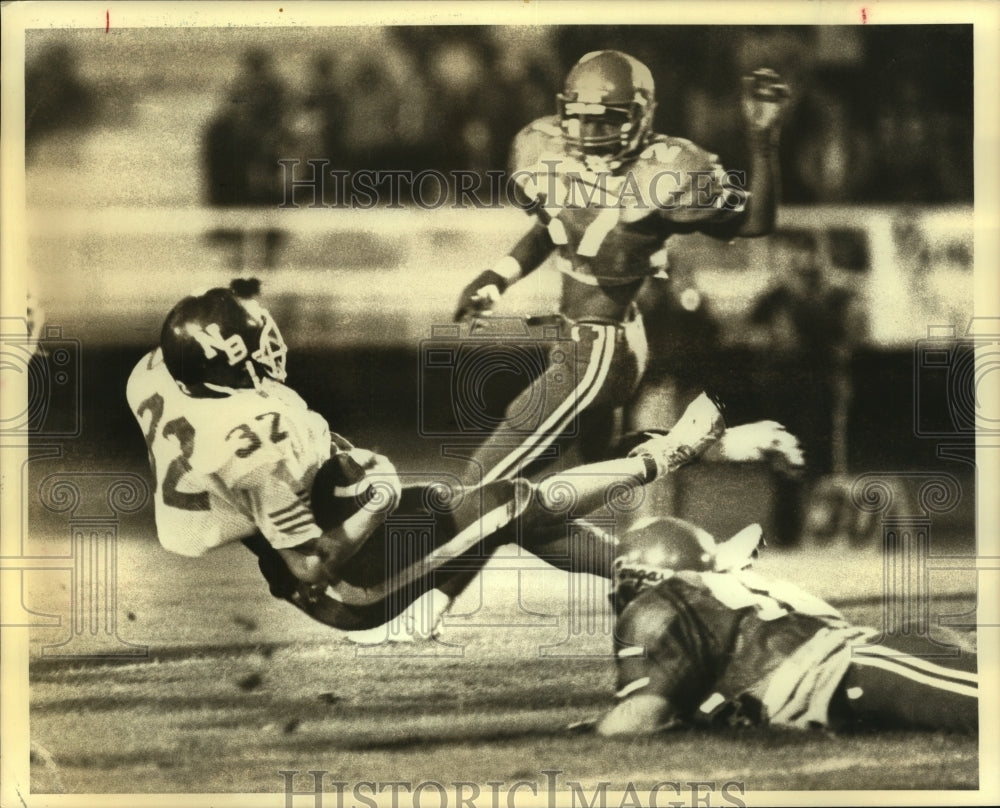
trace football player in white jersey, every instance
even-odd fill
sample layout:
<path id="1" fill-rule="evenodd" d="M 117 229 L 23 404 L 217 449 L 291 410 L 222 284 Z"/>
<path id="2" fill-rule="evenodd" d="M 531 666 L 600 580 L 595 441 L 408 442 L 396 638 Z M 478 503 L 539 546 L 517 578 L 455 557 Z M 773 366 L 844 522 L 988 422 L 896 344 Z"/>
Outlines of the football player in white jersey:
<path id="1" fill-rule="evenodd" d="M 351 554 L 381 521 L 399 495 L 399 479 L 389 459 L 354 446 L 331 432 L 325 419 L 308 407 L 301 397 L 284 383 L 287 348 L 275 322 L 256 298 L 260 285 L 255 281 L 235 281 L 233 289 L 219 288 L 181 300 L 169 314 L 162 329 L 160 347 L 143 358 L 131 373 L 126 392 L 129 405 L 144 432 L 155 482 L 155 507 L 158 536 L 164 547 L 181 555 L 198 556 L 213 548 L 260 532 L 300 579 L 321 580 Z M 376 493 L 389 497 L 384 506 L 361 509 L 327 531 L 317 525 L 308 499 L 316 471 L 331 457 L 331 450 L 346 452 L 352 462 L 381 481 Z"/>
<path id="2" fill-rule="evenodd" d="M 273 595 L 286 599 L 319 621 L 347 631 L 377 628 L 424 596 L 430 596 L 436 608 L 431 631 L 450 601 L 449 581 L 464 581 L 467 569 L 481 567 L 498 544 L 516 540 L 562 567 L 609 575 L 613 550 L 608 536 L 575 519 L 575 532 L 562 527 L 559 547 L 552 544 L 553 524 L 562 519 L 560 506 L 568 484 L 575 492 L 577 513 L 604 507 L 609 486 L 625 489 L 640 486 L 697 458 L 710 447 L 731 460 L 759 459 L 771 453 L 800 464 L 796 440 L 772 421 L 724 432 L 714 405 L 703 395 L 668 435 L 651 438 L 628 457 L 576 469 L 568 477 L 553 476 L 534 487 L 521 479 L 468 488 L 434 483 L 404 490 L 390 459 L 355 446 L 337 434 L 284 382 L 287 348 L 270 314 L 256 299 L 256 281 L 236 281 L 231 289 L 219 288 L 181 300 L 165 319 L 159 348 L 141 359 L 129 379 L 126 397 L 146 439 L 155 485 L 156 530 L 164 548 L 183 555 L 199 556 L 227 542 L 240 541 L 255 553 Z M 419 542 L 412 529 L 395 531 L 386 519 L 398 509 L 405 516 L 430 516 L 435 524 Z"/>

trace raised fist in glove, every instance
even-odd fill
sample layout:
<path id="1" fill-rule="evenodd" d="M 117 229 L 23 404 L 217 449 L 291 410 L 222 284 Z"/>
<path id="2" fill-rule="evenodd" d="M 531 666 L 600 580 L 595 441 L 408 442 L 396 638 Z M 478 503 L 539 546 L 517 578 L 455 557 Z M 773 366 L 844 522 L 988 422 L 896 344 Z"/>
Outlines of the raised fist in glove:
<path id="1" fill-rule="evenodd" d="M 463 289 L 454 316 L 454 322 L 463 322 L 475 315 L 492 309 L 509 284 L 503 276 L 493 270 L 485 270 Z"/>
<path id="2" fill-rule="evenodd" d="M 763 68 L 743 77 L 742 82 L 741 104 L 744 116 L 753 132 L 763 133 L 775 130 L 779 124 L 781 115 L 788 102 L 789 89 L 774 70 Z"/>

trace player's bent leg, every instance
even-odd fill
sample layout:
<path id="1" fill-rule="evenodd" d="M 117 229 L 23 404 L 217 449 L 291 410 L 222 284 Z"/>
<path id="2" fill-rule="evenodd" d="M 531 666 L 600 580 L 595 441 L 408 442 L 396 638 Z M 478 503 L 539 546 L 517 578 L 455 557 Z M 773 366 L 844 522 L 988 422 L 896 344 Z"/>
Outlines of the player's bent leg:
<path id="1" fill-rule="evenodd" d="M 346 585 L 341 590 L 346 601 L 360 603 L 377 598 L 475 548 L 485 548 L 488 539 L 520 516 L 530 503 L 531 486 L 526 480 L 496 482 L 483 487 L 445 493 L 433 483 L 414 489 L 404 489 L 401 505 L 339 570 L 339 576 Z M 360 588 L 371 590 L 367 595 L 354 592 Z"/>
<path id="2" fill-rule="evenodd" d="M 978 678 L 975 654 L 962 649 L 953 655 L 942 654 L 943 647 L 923 637 L 909 637 L 902 643 L 890 641 L 896 648 L 886 644 L 863 646 L 853 648 L 852 663 L 842 682 L 831 710 L 831 717 L 847 718 L 852 729 L 933 729 L 962 732 L 975 732 L 978 728 Z"/>
<path id="3" fill-rule="evenodd" d="M 523 546 L 547 559 L 562 557 L 570 559 L 572 568 L 608 577 L 607 550 L 613 547 L 613 539 L 602 532 L 590 536 L 587 541 L 572 541 L 573 532 L 567 530 L 566 513 L 591 513 L 601 509 L 627 505 L 639 488 L 692 462 L 725 435 L 724 422 L 719 407 L 703 393 L 692 402 L 668 434 L 660 435 L 634 447 L 628 457 L 588 464 L 546 477 L 536 484 L 533 498 L 520 521 Z M 768 447 L 773 437 L 768 430 L 763 438 L 754 431 L 749 441 L 737 441 L 738 444 L 765 438 Z M 594 540 L 604 546 L 595 551 Z"/>
<path id="4" fill-rule="evenodd" d="M 348 607 L 355 619 L 353 626 L 345 633 L 345 639 L 357 645 L 376 645 L 384 643 L 407 643 L 435 639 L 440 635 L 441 619 L 452 600 L 435 585 L 433 574 L 426 582 L 421 582 L 420 586 L 410 586 L 392 593 L 382 602 L 362 607 Z"/>
<path id="5" fill-rule="evenodd" d="M 313 619 L 345 633 L 346 639 L 359 644 L 376 644 L 388 641 L 397 642 L 411 642 L 415 639 L 427 639 L 434 636 L 433 627 L 436 622 L 432 612 L 447 605 L 447 600 L 434 586 L 433 575 L 426 580 L 394 592 L 382 600 L 363 605 L 347 604 L 337 598 L 335 589 L 304 585 L 284 599 Z M 415 619 L 426 614 L 428 619 Z"/>
<path id="6" fill-rule="evenodd" d="M 659 477 L 656 459 L 644 454 L 632 457 L 600 462 L 577 467 L 560 473 L 547 476 L 535 484 L 535 495 L 523 521 L 535 520 L 540 524 L 565 518 L 567 513 L 590 514 L 609 505 L 613 510 L 615 502 L 626 502 L 640 488 Z"/>
<path id="7" fill-rule="evenodd" d="M 344 602 L 329 588 L 304 583 L 293 574 L 282 557 L 260 533 L 243 539 L 243 544 L 255 554 L 260 569 L 274 597 L 285 600 L 310 617 L 330 627 L 347 632 L 358 632 L 374 628 L 394 618 L 414 601 L 425 593 L 426 589 L 410 587 L 404 594 L 410 596 L 408 601 L 394 593 L 392 597 L 363 605 L 351 605 Z"/>
<path id="8" fill-rule="evenodd" d="M 291 571 L 286 562 L 262 534 L 258 532 L 242 540 L 243 544 L 257 557 L 259 569 L 267 582 L 270 591 L 273 597 L 287 599 L 299 588 L 301 582 Z"/>
<path id="9" fill-rule="evenodd" d="M 520 521 L 522 546 L 560 567 L 559 559 L 567 559 L 569 568 L 608 577 L 614 553 L 614 538 L 580 520 L 566 520 L 567 513 L 592 513 L 602 509 L 626 508 L 637 494 L 639 488 L 680 468 L 696 459 L 714 444 L 726 439 L 724 421 L 718 407 L 704 392 L 690 404 L 669 433 L 659 435 L 633 445 L 628 457 L 588 464 L 546 477 L 535 485 L 535 496 Z M 737 428 L 737 444 L 745 454 L 749 445 L 770 447 L 775 437 L 770 430 L 752 430 L 749 436 L 744 436 L 745 428 Z"/>
<path id="10" fill-rule="evenodd" d="M 584 518 L 571 517 L 572 513 L 592 513 L 610 504 L 614 512 L 614 501 L 620 497 L 629 498 L 655 471 L 653 464 L 638 458 L 628 458 L 580 467 L 561 474 L 552 475 L 535 484 L 519 483 L 530 486 L 527 503 L 519 517 L 495 532 L 481 546 L 486 556 L 505 544 L 517 544 L 557 568 L 571 572 L 585 572 L 607 578 L 611 577 L 615 546 L 615 536 Z"/>
<path id="11" fill-rule="evenodd" d="M 335 627 L 343 628 L 346 620 L 351 621 L 346 638 L 350 642 L 366 645 L 436 639 L 443 633 L 443 620 L 454 600 L 451 593 L 456 590 L 456 580 L 461 591 L 470 576 L 476 576 L 489 558 L 476 548 L 438 567 L 429 570 L 420 577 L 387 593 L 383 600 L 366 605 L 356 606 L 344 604 L 346 610 L 329 611 L 339 622 Z M 336 589 L 329 588 L 326 594 L 336 596 Z"/>
<path id="12" fill-rule="evenodd" d="M 305 614 L 321 623 L 344 632 L 355 632 L 368 630 L 388 620 L 386 604 L 380 603 L 364 607 L 351 606 L 330 596 L 330 589 L 325 590 L 319 587 L 310 587 L 303 585 L 301 589 L 285 599 Z"/>

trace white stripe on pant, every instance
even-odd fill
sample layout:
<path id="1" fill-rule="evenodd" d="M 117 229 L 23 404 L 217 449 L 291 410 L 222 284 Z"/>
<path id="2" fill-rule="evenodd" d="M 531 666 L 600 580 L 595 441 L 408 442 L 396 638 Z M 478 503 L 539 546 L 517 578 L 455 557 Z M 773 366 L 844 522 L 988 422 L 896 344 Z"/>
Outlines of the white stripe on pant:
<path id="1" fill-rule="evenodd" d="M 954 672 L 949 669 L 944 669 L 952 679 L 928 672 L 920 672 L 889 656 L 870 656 L 856 651 L 852 659 L 853 664 L 881 669 L 909 679 L 920 684 L 972 698 L 978 698 L 977 683 L 977 677 L 971 685 L 954 681 Z M 962 672 L 964 677 L 970 675 L 966 672 Z"/>
<path id="2" fill-rule="evenodd" d="M 588 325 L 584 326 L 594 331 L 595 337 L 586 371 L 581 382 L 525 441 L 485 474 L 480 484 L 484 485 L 494 480 L 511 478 L 517 474 L 520 468 L 535 459 L 565 431 L 574 417 L 587 408 L 599 394 L 609 374 L 616 347 L 617 325 Z"/>

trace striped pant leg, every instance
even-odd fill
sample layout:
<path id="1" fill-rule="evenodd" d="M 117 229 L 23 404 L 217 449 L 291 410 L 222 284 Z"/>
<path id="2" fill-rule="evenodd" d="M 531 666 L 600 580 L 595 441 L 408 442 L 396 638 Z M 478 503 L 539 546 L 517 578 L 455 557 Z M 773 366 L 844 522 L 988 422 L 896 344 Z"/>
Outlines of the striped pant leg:
<path id="1" fill-rule="evenodd" d="M 522 473 L 525 468 L 541 458 L 548 448 L 575 434 L 580 414 L 589 408 L 612 397 L 609 382 L 613 382 L 616 362 L 627 347 L 619 341 L 617 325 L 574 325 L 573 332 L 577 353 L 573 372 L 567 373 L 567 364 L 550 361 L 545 373 L 511 402 L 506 411 L 504 419 L 476 452 L 471 463 L 469 483 L 484 484 L 497 480 L 510 479 Z M 528 427 L 523 424 L 523 413 L 529 409 L 538 415 Z"/>
<path id="2" fill-rule="evenodd" d="M 847 711 L 853 726 L 860 728 L 934 729 L 971 732 L 978 728 L 978 678 L 975 654 L 964 651 L 952 656 L 942 654 L 942 647 L 924 638 L 910 638 L 905 649 L 884 644 L 854 647 L 851 664 L 839 690 L 839 702 Z"/>
<path id="3" fill-rule="evenodd" d="M 387 523 L 379 527 L 340 571 L 343 579 L 358 587 L 367 588 L 386 584 L 383 596 L 369 603 L 346 603 L 319 588 L 303 584 L 291 571 L 285 561 L 261 533 L 256 533 L 241 542 L 257 557 L 260 569 L 274 597 L 285 600 L 318 622 L 343 631 L 365 630 L 381 626 L 400 614 L 422 595 L 465 570 L 485 563 L 489 556 L 479 551 L 478 541 L 470 542 L 470 549 L 452 563 L 425 564 L 427 556 L 447 544 L 461 528 L 469 527 L 478 512 L 480 500 L 484 509 L 498 506 L 514 496 L 513 483 L 500 483 L 485 490 L 480 498 L 470 494 L 467 498 L 476 500 L 457 524 L 455 515 L 442 512 L 432 519 L 424 502 L 434 499 L 425 486 L 404 489 L 402 500 L 393 517 L 406 522 L 408 515 L 428 529 L 418 536 L 416 530 L 391 530 Z M 405 581 L 395 585 L 393 578 L 405 575 L 409 568 L 421 569 L 426 565 L 428 571 L 406 576 Z M 489 538 L 488 528 L 483 527 L 482 540 Z"/>

